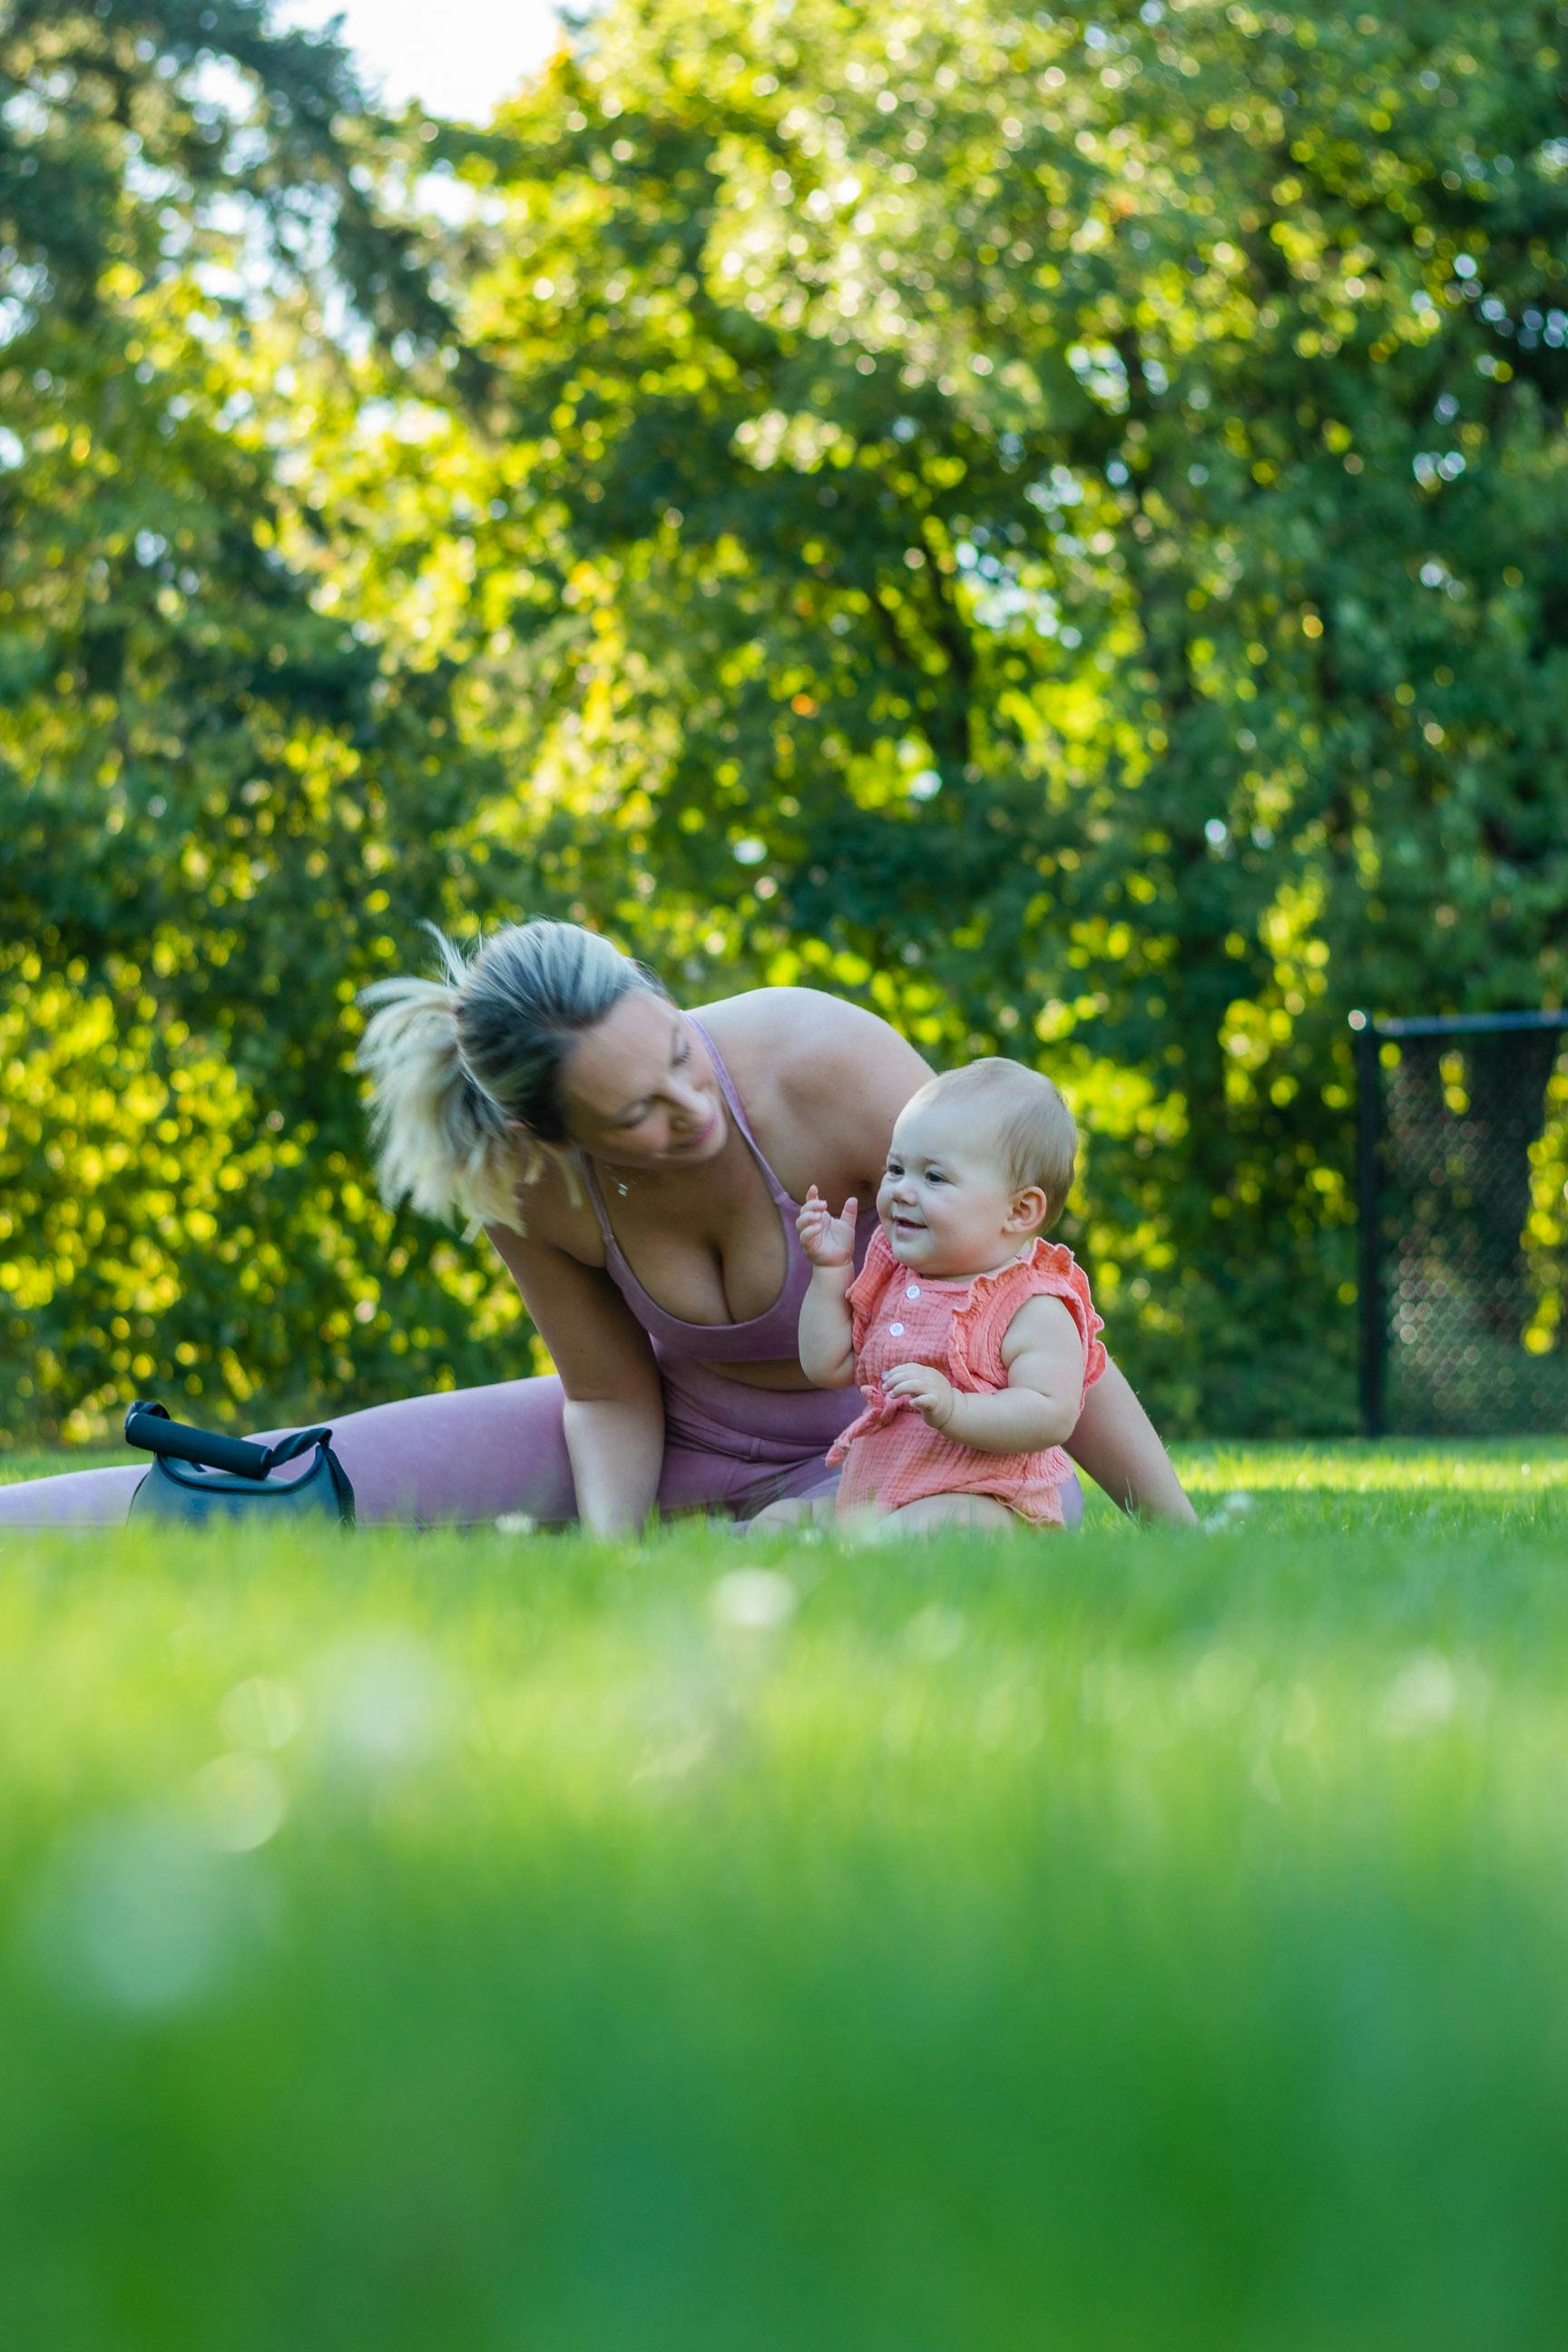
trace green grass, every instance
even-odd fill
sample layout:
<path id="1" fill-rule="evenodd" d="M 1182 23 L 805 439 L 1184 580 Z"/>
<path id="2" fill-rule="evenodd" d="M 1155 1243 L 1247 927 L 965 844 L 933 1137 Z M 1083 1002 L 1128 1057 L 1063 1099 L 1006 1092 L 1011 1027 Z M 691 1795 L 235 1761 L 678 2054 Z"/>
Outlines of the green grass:
<path id="1" fill-rule="evenodd" d="M 21 1537 L 0 1548 L 0 1816 L 3 1847 L 0 2331 L 6 2344 L 122 2352 L 426 2352 L 1021 2351 L 1484 2352 L 1559 2345 L 1568 2300 L 1568 1445 L 1211 1449 L 1182 1462 L 1215 1533 L 1143 1535 L 1099 1512 L 1079 1539 L 940 1544 L 900 1556 L 676 1528 L 639 1550 L 573 1538 Z"/>

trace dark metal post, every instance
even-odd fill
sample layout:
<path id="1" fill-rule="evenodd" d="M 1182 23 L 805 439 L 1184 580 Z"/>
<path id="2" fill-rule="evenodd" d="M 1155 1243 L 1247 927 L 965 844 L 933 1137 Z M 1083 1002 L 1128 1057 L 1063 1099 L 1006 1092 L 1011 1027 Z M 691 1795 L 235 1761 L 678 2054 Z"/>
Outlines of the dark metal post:
<path id="1" fill-rule="evenodd" d="M 1372 1439 L 1383 1434 L 1384 1417 L 1385 1320 L 1382 1277 L 1379 1183 L 1382 1133 L 1382 1076 L 1379 1029 L 1369 1014 L 1352 1013 L 1358 1082 L 1357 1193 L 1359 1241 L 1360 1401 L 1363 1434 Z"/>

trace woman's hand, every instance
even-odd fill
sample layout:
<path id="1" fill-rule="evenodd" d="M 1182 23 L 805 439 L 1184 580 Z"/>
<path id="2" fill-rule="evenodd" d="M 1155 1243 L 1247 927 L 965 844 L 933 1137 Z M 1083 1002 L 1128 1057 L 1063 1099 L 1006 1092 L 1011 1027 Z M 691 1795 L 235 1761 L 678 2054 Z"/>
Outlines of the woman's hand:
<path id="1" fill-rule="evenodd" d="M 930 1428 L 939 1432 L 945 1430 L 953 1414 L 956 1392 L 945 1375 L 934 1367 L 910 1361 L 893 1368 L 881 1382 L 884 1393 L 889 1400 L 910 1403 Z"/>
<path id="2" fill-rule="evenodd" d="M 797 1232 L 808 1261 L 816 1268 L 845 1267 L 853 1264 L 858 1216 L 858 1198 L 850 1196 L 838 1218 L 834 1218 L 813 1183 L 797 1218 Z"/>

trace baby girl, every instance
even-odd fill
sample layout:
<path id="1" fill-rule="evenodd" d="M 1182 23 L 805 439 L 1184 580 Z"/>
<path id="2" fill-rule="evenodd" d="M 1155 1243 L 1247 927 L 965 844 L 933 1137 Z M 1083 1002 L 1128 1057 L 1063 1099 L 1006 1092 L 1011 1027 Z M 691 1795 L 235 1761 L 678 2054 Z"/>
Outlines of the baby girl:
<path id="1" fill-rule="evenodd" d="M 936 1078 L 917 1092 L 899 1117 L 876 1202 L 879 1223 L 858 1276 L 852 1276 L 858 1202 L 835 1217 L 812 1186 L 797 1224 L 813 1273 L 798 1324 L 801 1366 L 818 1386 L 860 1385 L 868 1408 L 835 1443 L 826 1461 L 844 1465 L 837 1507 L 912 1530 L 944 1525 L 1062 1527 L 1060 1488 L 1072 1468 L 1061 1449 L 1107 1360 L 1087 1279 L 1067 1247 L 1046 1240 L 1072 1184 L 1077 1134 L 1070 1113 L 1051 1080 L 1013 1061 L 992 1057 Z"/>

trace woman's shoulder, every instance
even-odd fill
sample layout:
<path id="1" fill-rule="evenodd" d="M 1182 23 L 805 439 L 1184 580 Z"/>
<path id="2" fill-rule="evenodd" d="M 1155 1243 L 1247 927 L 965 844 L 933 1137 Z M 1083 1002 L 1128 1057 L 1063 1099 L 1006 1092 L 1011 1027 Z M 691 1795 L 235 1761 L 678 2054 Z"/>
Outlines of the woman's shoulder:
<path id="1" fill-rule="evenodd" d="M 879 1169 L 894 1120 L 904 1105 L 931 1075 L 929 1066 L 889 1023 L 866 1008 L 816 989 L 792 986 L 754 990 L 691 1009 L 709 1031 L 754 1120 L 789 1122 L 807 1131 L 836 1163 L 846 1159 L 860 1177 L 861 1157 L 868 1175 Z"/>
<path id="2" fill-rule="evenodd" d="M 774 1047 L 788 1059 L 805 1059 L 824 1054 L 861 1054 L 891 1045 L 919 1060 L 893 1025 L 868 1009 L 830 992 L 806 986 L 789 985 L 756 988 L 692 1007 L 691 1012 L 710 1029 L 723 1048 L 732 1043 L 740 1052 Z"/>

